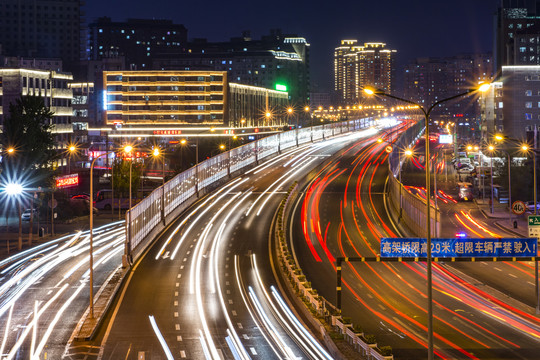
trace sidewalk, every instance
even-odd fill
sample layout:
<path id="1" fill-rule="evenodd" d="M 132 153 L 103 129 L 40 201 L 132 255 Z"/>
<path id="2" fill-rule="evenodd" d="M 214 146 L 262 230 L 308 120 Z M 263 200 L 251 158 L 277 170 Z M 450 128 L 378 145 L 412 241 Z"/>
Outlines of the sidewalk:
<path id="1" fill-rule="evenodd" d="M 478 208 L 483 214 L 485 217 L 493 220 L 494 224 L 515 235 L 521 237 L 528 237 L 528 219 L 529 211 L 522 215 L 515 215 L 507 208 L 507 204 L 500 204 L 495 201 L 493 208 L 493 213 L 491 212 L 491 208 L 489 204 L 489 199 L 475 199 L 474 201 Z"/>

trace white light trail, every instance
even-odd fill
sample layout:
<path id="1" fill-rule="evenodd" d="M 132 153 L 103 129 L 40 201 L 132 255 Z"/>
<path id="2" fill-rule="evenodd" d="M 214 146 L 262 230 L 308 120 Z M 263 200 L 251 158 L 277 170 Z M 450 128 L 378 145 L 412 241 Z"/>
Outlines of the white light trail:
<path id="1" fill-rule="evenodd" d="M 163 349 L 168 360 L 174 360 L 174 358 L 167 344 L 158 327 L 154 317 L 155 316 L 151 315 L 150 314 L 149 319 L 155 334 L 159 341 Z"/>
<path id="2" fill-rule="evenodd" d="M 0 349 L 0 359 L 4 351 L 4 350 L 7 340 L 9 333 L 9 329 L 11 322 L 12 318 L 13 310 L 14 305 L 12 305 L 10 309 L 7 321 L 5 330 L 4 335 Z"/>
<path id="3" fill-rule="evenodd" d="M 32 330 L 32 326 L 29 326 L 24 329 L 23 333 L 19 336 L 18 340 L 9 353 L 6 360 L 11 360 L 16 354 L 28 335 L 28 333 Z M 41 313 L 45 312 L 50 305 L 67 289 L 68 285 L 64 284 L 60 290 L 41 308 L 40 313 Z"/>
<path id="4" fill-rule="evenodd" d="M 220 196 L 214 202 L 201 212 L 197 218 L 191 223 L 178 242 L 170 258 L 172 260 L 174 259 L 181 245 L 185 239 L 188 235 L 190 231 L 194 226 L 215 204 L 219 202 L 219 200 L 226 196 L 235 188 L 248 180 L 248 177 L 232 186 Z M 222 191 L 221 190 L 212 196 L 213 197 Z"/>
<path id="5" fill-rule="evenodd" d="M 81 291 L 85 288 L 85 284 L 81 282 L 81 283 L 76 290 L 68 299 L 57 312 L 54 317 L 52 321 L 51 321 L 36 350 L 32 356 L 32 360 L 39 360 L 39 356 L 43 350 L 55 326 L 65 311 L 71 304 Z"/>
<path id="6" fill-rule="evenodd" d="M 259 208 L 256 215 L 259 216 L 264 207 L 269 200 L 276 192 L 276 190 L 283 187 L 285 183 L 287 183 L 292 177 L 296 176 L 299 172 L 304 170 L 304 168 L 311 164 L 315 159 L 316 158 L 312 158 L 310 159 L 306 159 L 306 160 L 303 165 L 297 168 L 293 168 L 297 171 L 293 171 L 291 175 L 289 171 L 285 175 L 290 174 L 290 175 L 279 184 L 272 192 L 268 193 L 266 198 Z"/>

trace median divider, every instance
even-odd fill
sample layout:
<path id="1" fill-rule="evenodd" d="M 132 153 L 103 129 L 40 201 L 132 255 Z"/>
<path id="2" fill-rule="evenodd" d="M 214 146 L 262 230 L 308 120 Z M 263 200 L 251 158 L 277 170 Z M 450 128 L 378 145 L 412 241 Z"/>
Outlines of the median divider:
<path id="1" fill-rule="evenodd" d="M 374 335 L 365 334 L 359 326 L 354 326 L 348 317 L 343 317 L 336 307 L 317 292 L 308 280 L 290 251 L 286 235 L 286 219 L 293 201 L 299 194 L 298 183 L 295 182 L 288 190 L 279 207 L 275 230 L 276 244 L 280 268 L 288 280 L 288 284 L 293 291 L 304 304 L 309 312 L 311 325 L 320 329 L 321 336 L 334 357 L 343 359 L 348 358 L 341 349 L 338 350 L 336 340 L 344 340 L 349 344 L 352 351 L 351 357 L 357 358 L 359 353 L 367 359 L 386 360 L 393 360 L 392 350 L 390 346 L 378 346 Z"/>

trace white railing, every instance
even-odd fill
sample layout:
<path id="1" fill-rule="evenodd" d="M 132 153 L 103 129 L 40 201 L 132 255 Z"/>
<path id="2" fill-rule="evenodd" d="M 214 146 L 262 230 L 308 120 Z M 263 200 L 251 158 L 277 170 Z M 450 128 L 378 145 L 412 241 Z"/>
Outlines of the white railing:
<path id="1" fill-rule="evenodd" d="M 236 172 L 244 170 L 265 159 L 276 154 L 285 149 L 308 142 L 330 137 L 343 133 L 360 130 L 373 124 L 373 118 L 366 118 L 293 130 L 269 136 L 228 151 L 206 160 L 174 177 L 164 185 L 164 192 L 161 186 L 156 189 L 148 196 L 126 213 L 126 228 L 129 239 L 127 248 L 128 258 L 134 259 L 139 256 L 157 233 L 163 229 L 168 220 L 191 204 L 195 199 L 218 186 Z M 162 213 L 162 201 L 164 205 L 164 210 Z"/>

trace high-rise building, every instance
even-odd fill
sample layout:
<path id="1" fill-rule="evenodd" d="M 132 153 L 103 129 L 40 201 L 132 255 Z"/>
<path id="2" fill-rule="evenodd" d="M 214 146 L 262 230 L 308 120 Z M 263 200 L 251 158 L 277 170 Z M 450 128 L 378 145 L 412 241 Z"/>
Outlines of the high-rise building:
<path id="1" fill-rule="evenodd" d="M 363 97 L 361 89 L 366 86 L 370 86 L 384 91 L 390 93 L 394 90 L 395 60 L 395 56 L 396 50 L 391 50 L 387 48 L 385 43 L 369 42 L 360 47 L 357 43 L 357 40 L 342 40 L 340 46 L 334 50 L 334 88 L 341 96 L 345 102 L 352 103 Z"/>
<path id="2" fill-rule="evenodd" d="M 81 56 L 81 24 L 83 20 L 80 0 L 1 0 L 0 5 L 0 47 L 3 55 L 12 56 L 19 56 L 33 58 L 61 58 L 66 70 L 71 71 L 75 68 Z"/>
<path id="3" fill-rule="evenodd" d="M 85 48 L 87 60 L 99 60 L 107 58 L 117 58 L 123 56 L 126 62 L 125 67 L 134 70 L 151 70 L 152 59 L 170 53 L 177 53 L 183 51 L 187 42 L 187 30 L 183 25 L 174 23 L 170 20 L 129 19 L 125 22 L 113 22 L 109 17 L 102 17 L 89 25 L 87 42 Z"/>
<path id="4" fill-rule="evenodd" d="M 436 102 L 476 87 L 482 82 L 491 82 L 493 75 L 493 63 L 490 54 L 462 54 L 457 56 L 442 58 L 417 58 L 405 66 L 404 77 L 404 97 L 410 100 L 428 107 Z M 455 119 L 461 126 L 476 130 L 475 124 L 480 115 L 480 109 L 477 99 L 469 97 L 450 102 L 445 102 L 436 108 L 433 115 L 447 119 Z"/>
<path id="5" fill-rule="evenodd" d="M 248 32 L 244 32 L 243 37 L 231 38 L 229 42 L 209 42 L 205 39 L 196 39 L 188 44 L 184 52 L 158 57 L 154 62 L 153 69 L 158 70 L 205 70 L 226 71 L 230 81 L 242 84 L 273 89 L 278 85 L 284 86 L 290 97 L 290 102 L 301 105 L 309 103 L 310 81 L 309 45 L 305 38 L 294 35 L 286 35 L 277 29 L 258 40 L 253 40 Z"/>
<path id="6" fill-rule="evenodd" d="M 500 73 L 502 66 L 519 65 L 535 65 L 540 64 L 540 17 L 538 17 L 540 9 L 540 2 L 537 0 L 501 0 L 501 4 L 495 15 L 494 44 L 494 60 L 497 72 Z"/>

